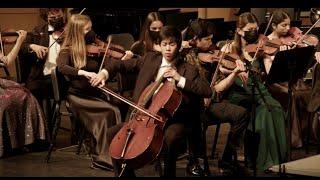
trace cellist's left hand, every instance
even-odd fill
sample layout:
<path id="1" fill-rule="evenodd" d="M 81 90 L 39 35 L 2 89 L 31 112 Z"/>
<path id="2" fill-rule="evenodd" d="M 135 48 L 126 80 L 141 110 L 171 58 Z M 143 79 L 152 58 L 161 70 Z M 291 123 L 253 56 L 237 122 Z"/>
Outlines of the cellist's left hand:
<path id="1" fill-rule="evenodd" d="M 176 81 L 179 82 L 181 77 L 181 75 L 176 71 L 177 70 L 171 67 L 169 67 L 165 72 L 164 74 L 164 78 L 172 78 Z"/>

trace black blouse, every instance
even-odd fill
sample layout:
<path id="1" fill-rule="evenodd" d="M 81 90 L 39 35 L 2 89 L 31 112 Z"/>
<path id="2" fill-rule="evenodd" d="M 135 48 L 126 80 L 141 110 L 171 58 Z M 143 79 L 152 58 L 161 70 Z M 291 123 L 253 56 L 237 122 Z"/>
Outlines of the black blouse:
<path id="1" fill-rule="evenodd" d="M 79 77 L 78 72 L 80 69 L 74 67 L 74 65 L 71 53 L 69 49 L 62 49 L 59 54 L 57 61 L 58 70 L 63 74 L 69 78 L 70 82 L 69 88 L 68 91 L 69 93 L 79 95 L 94 96 L 96 97 L 98 90 L 97 88 L 91 86 L 88 79 L 84 76 L 80 76 Z M 98 73 L 101 64 L 102 58 L 93 57 L 87 56 L 87 64 L 83 67 L 81 69 L 89 72 L 93 72 Z"/>

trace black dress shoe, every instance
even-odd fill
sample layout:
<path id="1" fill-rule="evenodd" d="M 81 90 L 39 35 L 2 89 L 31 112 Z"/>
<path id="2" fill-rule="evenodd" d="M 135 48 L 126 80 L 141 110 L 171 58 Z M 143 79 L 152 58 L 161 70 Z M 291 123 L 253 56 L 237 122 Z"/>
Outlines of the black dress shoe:
<path id="1" fill-rule="evenodd" d="M 193 176 L 197 176 L 201 177 L 204 176 L 204 171 L 198 163 L 194 163 L 192 164 L 188 164 L 186 170 L 187 174 Z"/>

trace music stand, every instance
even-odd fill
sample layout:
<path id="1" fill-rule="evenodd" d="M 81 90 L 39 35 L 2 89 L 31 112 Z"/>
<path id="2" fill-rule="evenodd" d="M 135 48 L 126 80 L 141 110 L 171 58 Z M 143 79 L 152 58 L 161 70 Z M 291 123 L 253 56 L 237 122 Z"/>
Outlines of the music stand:
<path id="1" fill-rule="evenodd" d="M 288 101 L 287 122 L 289 129 L 289 134 L 288 153 L 289 157 L 288 160 L 291 160 L 291 117 L 292 95 L 292 89 L 294 84 L 306 74 L 307 70 L 311 67 L 313 63 L 312 58 L 315 52 L 315 47 L 311 46 L 307 46 L 309 47 L 304 47 L 287 50 L 278 52 L 275 57 L 268 75 L 266 81 L 269 84 L 288 81 Z M 278 159 L 280 160 L 280 155 Z M 279 160 L 279 165 L 281 163 Z"/>

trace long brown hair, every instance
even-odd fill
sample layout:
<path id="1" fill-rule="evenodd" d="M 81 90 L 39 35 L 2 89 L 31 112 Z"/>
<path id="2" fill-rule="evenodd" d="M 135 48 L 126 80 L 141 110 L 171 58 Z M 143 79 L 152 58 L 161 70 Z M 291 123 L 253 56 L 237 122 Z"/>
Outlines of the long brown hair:
<path id="1" fill-rule="evenodd" d="M 258 25 L 258 21 L 255 15 L 249 12 L 244 12 L 246 13 L 243 13 L 239 16 L 237 21 L 236 23 L 236 27 L 240 29 L 244 28 L 248 23 L 257 23 Z M 242 50 L 241 37 L 236 30 L 234 40 L 234 45 L 232 51 L 238 54 L 238 55 L 242 55 Z"/>
<path id="2" fill-rule="evenodd" d="M 154 43 L 151 38 L 150 35 L 150 25 L 155 21 L 161 21 L 164 25 L 164 21 L 163 18 L 160 14 L 159 12 L 150 12 L 147 17 L 142 27 L 142 28 L 139 40 L 140 42 L 144 42 L 146 47 L 146 49 L 145 47 L 146 52 L 154 50 L 153 49 L 153 47 Z"/>
<path id="3" fill-rule="evenodd" d="M 273 32 L 273 29 L 274 31 L 273 26 L 276 26 L 281 23 L 286 19 L 290 19 L 290 18 L 289 14 L 281 9 L 276 9 L 278 10 L 275 10 L 272 14 L 273 17 L 271 21 L 271 25 L 270 27 Z"/>
<path id="4" fill-rule="evenodd" d="M 62 48 L 63 49 L 70 49 L 75 67 L 80 69 L 81 68 L 85 66 L 87 62 L 86 57 L 86 45 L 84 35 L 85 37 L 84 31 L 84 27 L 91 21 L 89 17 L 85 15 L 73 14 L 68 22 L 66 29 L 66 36 L 63 43 Z"/>

